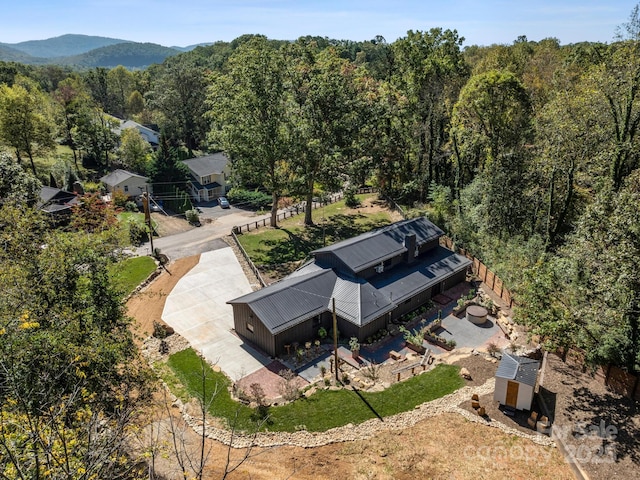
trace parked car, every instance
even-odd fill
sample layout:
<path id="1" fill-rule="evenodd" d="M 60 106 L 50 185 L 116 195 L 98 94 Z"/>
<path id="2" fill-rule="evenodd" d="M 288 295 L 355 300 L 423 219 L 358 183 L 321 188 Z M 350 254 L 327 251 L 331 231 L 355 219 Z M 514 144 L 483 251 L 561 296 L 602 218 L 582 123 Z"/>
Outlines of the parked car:
<path id="1" fill-rule="evenodd" d="M 219 197 L 218 200 L 218 202 L 222 209 L 223 208 L 230 208 L 230 205 L 226 197 Z"/>

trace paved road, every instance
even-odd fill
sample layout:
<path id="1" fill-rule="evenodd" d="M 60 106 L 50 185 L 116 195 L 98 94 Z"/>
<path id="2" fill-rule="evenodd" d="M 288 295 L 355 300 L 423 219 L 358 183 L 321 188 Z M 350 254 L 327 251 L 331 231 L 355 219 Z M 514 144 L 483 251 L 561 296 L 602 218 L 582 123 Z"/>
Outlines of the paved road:
<path id="1" fill-rule="evenodd" d="M 236 209 L 222 210 L 218 207 L 215 211 L 209 212 L 203 207 L 202 218 L 211 219 L 212 223 L 204 223 L 201 227 L 192 229 L 188 231 L 164 237 L 154 238 L 154 248 L 158 248 L 171 259 L 183 258 L 226 247 L 227 245 L 221 238 L 229 235 L 233 226 L 241 225 L 265 218 L 269 218 L 269 214 L 256 216 L 254 212 Z M 135 250 L 138 255 L 149 255 L 151 251 L 149 242 L 146 242 Z"/>

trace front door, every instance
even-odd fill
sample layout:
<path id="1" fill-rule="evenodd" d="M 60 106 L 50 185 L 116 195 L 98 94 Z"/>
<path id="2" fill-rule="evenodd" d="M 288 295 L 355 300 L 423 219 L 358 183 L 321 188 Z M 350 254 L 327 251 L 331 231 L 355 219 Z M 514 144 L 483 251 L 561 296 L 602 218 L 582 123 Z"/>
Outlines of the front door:
<path id="1" fill-rule="evenodd" d="M 516 408 L 518 395 L 519 383 L 510 381 L 508 381 L 507 387 L 505 404 L 511 407 Z"/>

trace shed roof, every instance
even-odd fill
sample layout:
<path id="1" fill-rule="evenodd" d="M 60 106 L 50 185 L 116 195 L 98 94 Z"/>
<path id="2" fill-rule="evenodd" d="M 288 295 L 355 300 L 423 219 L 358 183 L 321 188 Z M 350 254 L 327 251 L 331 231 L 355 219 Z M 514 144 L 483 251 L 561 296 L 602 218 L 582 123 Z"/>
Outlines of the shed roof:
<path id="1" fill-rule="evenodd" d="M 196 176 L 201 177 L 213 174 L 221 174 L 227 166 L 229 159 L 224 152 L 217 152 L 217 153 L 185 160 L 183 162 Z"/>
<path id="2" fill-rule="evenodd" d="M 502 378 L 519 382 L 531 386 L 535 386 L 539 367 L 539 362 L 536 360 L 511 354 L 505 352 L 503 355 L 496 372 L 496 378 Z"/>

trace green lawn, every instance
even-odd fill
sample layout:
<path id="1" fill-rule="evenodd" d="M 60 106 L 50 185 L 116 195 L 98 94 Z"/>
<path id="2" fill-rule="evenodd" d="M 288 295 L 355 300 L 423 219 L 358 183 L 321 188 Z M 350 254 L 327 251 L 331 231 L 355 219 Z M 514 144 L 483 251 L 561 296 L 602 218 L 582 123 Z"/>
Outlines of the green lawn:
<path id="1" fill-rule="evenodd" d="M 281 221 L 277 229 L 263 228 L 248 232 L 238 236 L 240 242 L 254 263 L 261 265 L 271 265 L 301 260 L 305 259 L 312 250 L 346 239 L 388 224 L 392 222 L 390 214 L 386 212 L 366 213 L 366 209 L 351 209 L 345 206 L 344 201 L 339 201 L 313 211 L 314 226 L 307 227 L 302 224 L 303 214 Z M 377 196 L 373 194 L 363 194 L 356 196 L 362 201 L 368 198 Z"/>
<path id="2" fill-rule="evenodd" d="M 357 424 L 377 416 L 384 417 L 413 409 L 417 405 L 446 395 L 462 387 L 464 383 L 458 373 L 458 367 L 447 365 L 439 365 L 434 370 L 393 385 L 384 391 L 372 393 L 362 392 L 357 393 L 351 390 L 321 390 L 308 398 L 302 398 L 290 404 L 267 408 L 268 417 L 263 429 L 291 432 L 301 429 L 318 432 L 352 423 Z M 168 364 L 171 371 L 164 370 L 161 374 L 168 385 L 183 384 L 191 397 L 202 398 L 202 373 L 204 368 L 207 399 L 210 403 L 209 412 L 214 416 L 224 419 L 230 424 L 236 421 L 236 428 L 246 431 L 255 429 L 258 412 L 232 400 L 227 389 L 229 381 L 223 374 L 214 372 L 206 363 L 203 365 L 200 359 L 191 348 L 170 356 Z M 184 396 L 186 391 L 173 393 Z M 218 393 L 211 398 L 214 391 Z"/>
<path id="3" fill-rule="evenodd" d="M 111 270 L 111 277 L 115 283 L 118 290 L 122 291 L 124 295 L 128 295 L 154 271 L 157 267 L 153 258 L 146 256 L 140 257 L 133 257 L 125 259 L 114 265 Z"/>

